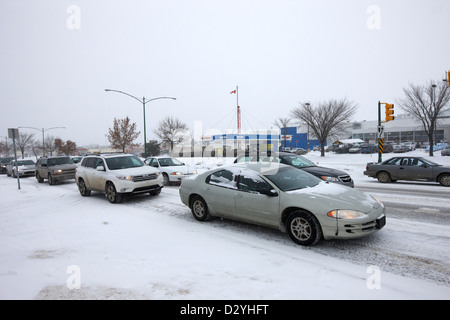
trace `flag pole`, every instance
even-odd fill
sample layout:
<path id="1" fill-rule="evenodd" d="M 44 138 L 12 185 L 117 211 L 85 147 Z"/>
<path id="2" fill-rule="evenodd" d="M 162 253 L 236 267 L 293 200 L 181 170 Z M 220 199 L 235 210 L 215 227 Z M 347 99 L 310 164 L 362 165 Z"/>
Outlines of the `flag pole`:
<path id="1" fill-rule="evenodd" d="M 236 86 L 237 103 L 237 122 L 238 134 L 241 134 L 241 118 L 240 109 L 238 101 L 238 86 Z"/>

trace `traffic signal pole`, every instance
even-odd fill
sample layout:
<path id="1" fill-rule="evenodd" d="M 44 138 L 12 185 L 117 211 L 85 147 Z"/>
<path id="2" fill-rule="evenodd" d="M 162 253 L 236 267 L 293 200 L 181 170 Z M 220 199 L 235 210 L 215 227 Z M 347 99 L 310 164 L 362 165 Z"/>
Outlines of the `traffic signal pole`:
<path id="1" fill-rule="evenodd" d="M 381 163 L 382 161 L 382 154 L 383 140 L 382 140 L 380 132 L 381 128 L 381 104 L 379 100 L 378 102 L 378 124 L 377 129 L 378 147 L 378 163 Z"/>

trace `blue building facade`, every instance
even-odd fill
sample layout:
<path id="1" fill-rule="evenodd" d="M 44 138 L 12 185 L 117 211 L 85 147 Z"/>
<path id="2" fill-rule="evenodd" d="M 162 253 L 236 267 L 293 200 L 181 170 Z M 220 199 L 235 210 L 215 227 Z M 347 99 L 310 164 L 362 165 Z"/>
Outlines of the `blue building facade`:
<path id="1" fill-rule="evenodd" d="M 308 133 L 299 133 L 297 127 L 287 127 L 285 132 L 284 128 L 281 128 L 280 145 L 280 149 L 289 148 L 289 149 L 298 148 L 308 149 L 308 148 L 312 150 L 314 146 L 320 146 L 320 141 L 313 139 L 308 139 Z M 285 141 L 287 145 L 285 146 Z M 285 140 L 286 136 L 286 141 Z"/>

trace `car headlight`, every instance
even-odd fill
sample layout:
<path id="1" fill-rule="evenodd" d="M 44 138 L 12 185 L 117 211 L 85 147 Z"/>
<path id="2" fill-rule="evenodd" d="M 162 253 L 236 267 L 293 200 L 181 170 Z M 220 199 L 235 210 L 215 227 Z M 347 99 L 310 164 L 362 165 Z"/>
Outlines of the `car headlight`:
<path id="1" fill-rule="evenodd" d="M 195 170 L 194 169 L 193 174 L 197 174 L 197 170 Z"/>
<path id="2" fill-rule="evenodd" d="M 327 176 L 321 176 L 322 179 L 329 182 L 339 182 L 339 179 L 337 177 Z"/>
<path id="3" fill-rule="evenodd" d="M 384 208 L 384 204 L 379 200 L 376 198 L 372 196 L 372 198 L 378 202 L 382 208 Z"/>
<path id="4" fill-rule="evenodd" d="M 363 212 L 358 211 L 354 210 L 342 209 L 336 209 L 338 210 L 333 210 L 328 212 L 327 215 L 330 217 L 338 219 L 356 219 L 368 217 L 366 216 L 368 215 Z"/>
<path id="5" fill-rule="evenodd" d="M 133 177 L 131 176 L 116 176 L 117 179 L 122 180 L 131 181 Z"/>

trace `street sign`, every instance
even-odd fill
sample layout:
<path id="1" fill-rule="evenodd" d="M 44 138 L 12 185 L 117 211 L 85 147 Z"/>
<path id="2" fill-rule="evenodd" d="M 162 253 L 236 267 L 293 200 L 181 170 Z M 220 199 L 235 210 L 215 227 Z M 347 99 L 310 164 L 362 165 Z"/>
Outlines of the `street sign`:
<path id="1" fill-rule="evenodd" d="M 378 139 L 383 139 L 384 137 L 384 126 L 379 126 L 377 127 L 378 131 Z"/>
<path id="2" fill-rule="evenodd" d="M 19 132 L 17 128 L 8 128 L 8 138 L 13 139 L 18 138 L 19 136 Z"/>

